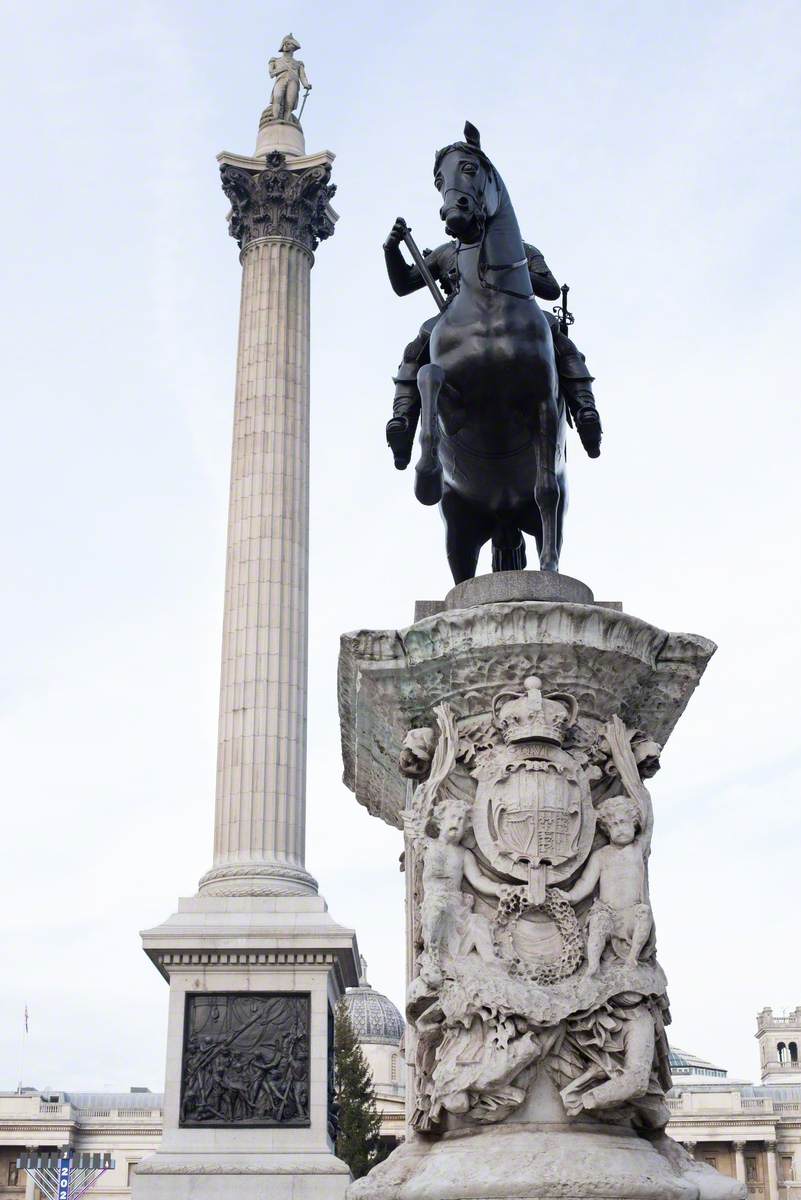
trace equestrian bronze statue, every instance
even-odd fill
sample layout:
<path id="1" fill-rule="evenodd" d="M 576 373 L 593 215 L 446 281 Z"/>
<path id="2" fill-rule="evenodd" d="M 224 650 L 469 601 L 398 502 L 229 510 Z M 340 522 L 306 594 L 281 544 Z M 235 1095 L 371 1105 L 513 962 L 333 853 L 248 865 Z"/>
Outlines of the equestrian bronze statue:
<path id="1" fill-rule="evenodd" d="M 539 307 L 535 298 L 557 299 L 561 292 L 541 253 L 522 239 L 508 192 L 497 170 L 481 149 L 478 131 L 467 122 L 464 140 L 440 149 L 435 160 L 435 183 L 442 196 L 441 216 L 452 241 L 420 256 L 403 219 L 396 220 L 384 247 L 389 280 L 397 294 L 404 295 L 428 284 L 438 297 L 439 315 L 425 322 L 417 338 L 407 347 L 397 376 L 393 415 L 387 426 L 387 439 L 399 470 L 408 466 L 419 417 L 421 456 L 416 467 L 415 495 L 424 505 L 440 504 L 446 528 L 447 555 L 455 583 L 474 576 L 481 547 L 491 538 L 493 571 L 521 569 L 526 565 L 523 532 L 535 536 L 542 570 L 558 571 L 566 502 L 565 451 L 566 422 L 573 422 L 590 457 L 600 454 L 601 427 L 585 360 L 566 333 L 566 311 L 562 323 Z M 410 248 L 415 265 L 409 267 L 400 251 L 401 240 Z M 438 283 L 448 299 L 441 300 Z"/>

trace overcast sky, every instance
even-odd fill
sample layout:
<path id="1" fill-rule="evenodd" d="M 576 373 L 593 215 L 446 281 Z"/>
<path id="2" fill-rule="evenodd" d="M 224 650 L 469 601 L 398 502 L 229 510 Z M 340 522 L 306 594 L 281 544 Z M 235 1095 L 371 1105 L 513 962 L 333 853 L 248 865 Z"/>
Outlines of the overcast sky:
<path id="1" fill-rule="evenodd" d="M 404 948 L 399 835 L 365 814 L 342 784 L 335 685 L 339 633 L 359 627 L 393 628 L 410 622 L 415 599 L 443 596 L 449 584 L 438 515 L 413 501 L 411 473 L 395 473 L 383 437 L 400 350 L 433 307 L 425 294 L 398 300 L 386 281 L 380 244 L 398 212 L 425 246 L 443 239 L 431 177 L 433 152 L 473 121 L 507 182 L 525 237 L 541 247 L 558 279 L 571 283 L 577 344 L 587 353 L 606 430 L 602 458 L 590 463 L 573 437 L 563 569 L 654 625 L 712 636 L 721 648 L 668 747 L 653 787 L 656 815 L 652 886 L 662 962 L 670 977 L 674 1042 L 749 1078 L 756 1076 L 755 1011 L 801 1003 L 799 960 L 799 594 L 799 146 L 801 10 L 796 2 L 431 2 L 375 3 L 20 2 L 2 4 L 4 154 L 2 204 L 3 587 L 0 1088 L 18 1085 L 24 1005 L 31 1011 L 23 1083 L 72 1089 L 162 1087 L 168 988 L 142 952 L 137 931 L 164 920 L 210 865 L 226 516 L 240 267 L 226 227 L 215 153 L 253 153 L 259 113 L 269 97 L 265 61 L 292 28 L 314 87 L 304 117 L 308 151 L 334 150 L 339 224 L 313 269 L 309 861 L 337 920 L 356 927 L 373 983 L 402 1004 Z"/>

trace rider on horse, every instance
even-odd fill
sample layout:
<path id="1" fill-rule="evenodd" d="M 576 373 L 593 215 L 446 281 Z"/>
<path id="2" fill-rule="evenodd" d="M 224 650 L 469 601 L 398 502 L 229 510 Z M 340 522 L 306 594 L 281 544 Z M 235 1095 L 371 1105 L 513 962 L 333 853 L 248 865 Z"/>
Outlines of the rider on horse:
<path id="1" fill-rule="evenodd" d="M 602 428 L 592 389 L 593 376 L 588 373 L 584 357 L 569 337 L 560 330 L 558 319 L 546 310 L 544 314 L 551 329 L 560 387 L 568 413 L 574 422 L 586 452 L 592 459 L 599 456 Z M 420 367 L 429 361 L 429 339 L 438 316 L 424 322 L 417 337 L 406 348 L 394 382 L 396 386 L 392 417 L 386 427 L 387 441 L 393 453 L 396 469 L 405 469 L 409 463 L 420 413 L 420 397 L 417 386 L 417 374 Z M 405 263 L 399 244 L 407 227 L 400 217 L 393 226 L 384 245 L 386 267 L 392 288 L 400 297 L 426 286 L 418 267 Z M 424 251 L 427 268 L 450 300 L 458 287 L 457 242 L 452 240 L 431 251 Z M 534 295 L 546 300 L 557 300 L 560 295 L 560 289 L 541 252 L 534 246 L 524 243 Z"/>

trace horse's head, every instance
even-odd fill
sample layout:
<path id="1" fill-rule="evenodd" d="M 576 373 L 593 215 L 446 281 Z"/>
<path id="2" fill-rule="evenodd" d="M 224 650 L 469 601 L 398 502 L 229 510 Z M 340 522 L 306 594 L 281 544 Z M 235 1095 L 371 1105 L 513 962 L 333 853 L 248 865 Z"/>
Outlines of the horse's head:
<path id="1" fill-rule="evenodd" d="M 468 244 L 480 239 L 487 221 L 495 215 L 500 203 L 502 185 L 493 165 L 481 149 L 479 131 L 467 121 L 464 129 L 465 141 L 451 144 L 438 151 L 435 157 L 434 181 L 443 201 L 440 212 L 448 234 Z"/>

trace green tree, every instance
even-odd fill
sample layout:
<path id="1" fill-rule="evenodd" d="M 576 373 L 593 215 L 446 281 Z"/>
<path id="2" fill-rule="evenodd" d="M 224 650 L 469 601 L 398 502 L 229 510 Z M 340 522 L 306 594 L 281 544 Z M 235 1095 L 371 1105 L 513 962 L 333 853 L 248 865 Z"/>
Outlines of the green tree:
<path id="1" fill-rule="evenodd" d="M 380 1118 L 376 1105 L 376 1099 L 369 1067 L 354 1030 L 344 1001 L 340 1001 L 335 1014 L 335 1071 L 338 1130 L 336 1145 L 337 1154 L 349 1167 L 355 1179 L 362 1177 L 387 1155 L 388 1151 L 379 1141 Z"/>

